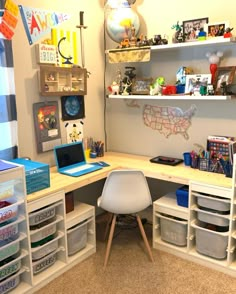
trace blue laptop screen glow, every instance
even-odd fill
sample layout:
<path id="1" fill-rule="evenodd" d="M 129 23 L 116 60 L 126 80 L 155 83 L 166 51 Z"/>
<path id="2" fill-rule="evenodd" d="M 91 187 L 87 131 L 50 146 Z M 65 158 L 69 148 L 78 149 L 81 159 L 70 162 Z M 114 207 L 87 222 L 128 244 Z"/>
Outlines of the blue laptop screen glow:
<path id="1" fill-rule="evenodd" d="M 70 166 L 76 164 L 81 163 L 85 163 L 85 159 L 84 154 L 83 147 L 82 143 L 76 143 L 72 144 L 63 146 L 65 147 L 57 148 L 55 150 L 57 159 L 58 167 L 61 168 Z"/>

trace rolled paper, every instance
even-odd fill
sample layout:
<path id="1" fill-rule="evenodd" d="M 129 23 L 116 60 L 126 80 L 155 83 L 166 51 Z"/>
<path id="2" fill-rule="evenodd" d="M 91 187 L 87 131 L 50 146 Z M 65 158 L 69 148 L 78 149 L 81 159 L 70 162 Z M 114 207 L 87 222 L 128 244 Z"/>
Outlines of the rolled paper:
<path id="1" fill-rule="evenodd" d="M 83 17 L 84 11 L 80 11 L 80 26 L 83 26 L 84 25 L 84 21 Z"/>

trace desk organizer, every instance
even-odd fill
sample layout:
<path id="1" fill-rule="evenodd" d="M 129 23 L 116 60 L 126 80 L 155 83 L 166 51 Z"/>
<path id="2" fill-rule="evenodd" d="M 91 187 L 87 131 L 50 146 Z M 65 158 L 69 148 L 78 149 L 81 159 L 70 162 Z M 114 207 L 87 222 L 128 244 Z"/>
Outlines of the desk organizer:
<path id="1" fill-rule="evenodd" d="M 186 246 L 187 244 L 187 221 L 182 219 L 171 216 L 164 215 L 160 214 L 156 214 L 156 216 L 160 218 L 160 223 L 161 239 L 166 242 L 171 243 L 178 246 Z"/>
<path id="2" fill-rule="evenodd" d="M 179 206 L 188 207 L 189 199 L 189 187 L 186 185 L 183 186 L 176 190 L 176 195 L 177 203 Z"/>
<path id="3" fill-rule="evenodd" d="M 230 233 L 226 232 L 219 232 L 212 230 L 210 230 L 208 225 L 201 222 L 199 222 L 195 220 L 191 226 L 195 228 L 196 242 L 196 250 L 201 254 L 218 259 L 225 259 L 227 256 L 228 234 Z"/>

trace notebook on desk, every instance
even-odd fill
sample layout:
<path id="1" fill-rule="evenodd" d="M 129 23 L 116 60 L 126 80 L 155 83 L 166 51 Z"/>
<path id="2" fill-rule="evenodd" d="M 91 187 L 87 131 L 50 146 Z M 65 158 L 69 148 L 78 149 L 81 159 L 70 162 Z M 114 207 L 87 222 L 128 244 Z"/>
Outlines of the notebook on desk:
<path id="1" fill-rule="evenodd" d="M 54 151 L 55 159 L 57 167 L 57 171 L 62 174 L 64 174 L 75 177 L 81 176 L 95 171 L 98 170 L 102 169 L 102 165 L 94 165 L 86 162 L 83 145 L 82 141 L 78 142 L 77 142 L 61 145 L 59 145 L 54 147 Z"/>

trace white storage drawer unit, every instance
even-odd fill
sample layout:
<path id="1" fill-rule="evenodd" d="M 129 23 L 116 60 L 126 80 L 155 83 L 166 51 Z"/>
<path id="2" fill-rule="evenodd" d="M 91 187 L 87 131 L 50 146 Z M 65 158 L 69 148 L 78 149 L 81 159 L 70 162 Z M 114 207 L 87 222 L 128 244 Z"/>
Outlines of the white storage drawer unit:
<path id="1" fill-rule="evenodd" d="M 227 199 L 210 195 L 208 195 L 206 194 L 193 192 L 193 194 L 196 198 L 197 196 L 197 202 L 198 206 L 204 208 L 217 211 L 222 213 L 230 211 L 230 199 Z"/>
<path id="2" fill-rule="evenodd" d="M 222 215 L 216 213 L 210 212 L 203 210 L 195 208 L 196 213 L 197 211 L 197 216 L 198 220 L 202 221 L 203 222 L 211 224 L 222 227 L 228 227 L 229 225 L 229 217 L 225 217 Z"/>
<path id="3" fill-rule="evenodd" d="M 36 211 L 30 213 L 29 216 L 29 224 L 30 226 L 34 226 L 46 221 L 54 218 L 56 214 L 56 206 L 55 204 L 53 205 L 47 206 L 40 209 Z"/>
<path id="4" fill-rule="evenodd" d="M 186 246 L 187 244 L 187 221 L 176 217 L 164 215 L 156 213 L 155 215 L 160 219 L 160 223 L 161 239 L 166 242 L 171 243 L 178 246 Z"/>

